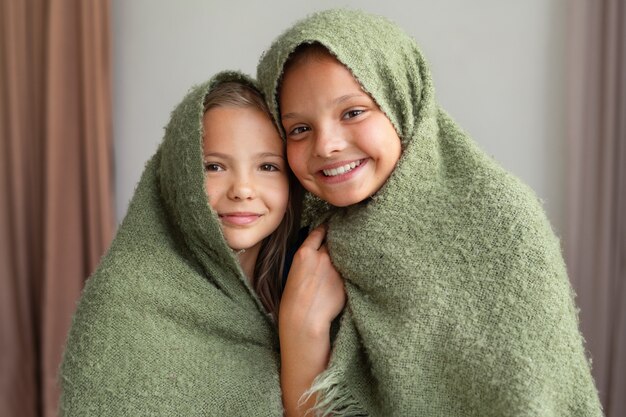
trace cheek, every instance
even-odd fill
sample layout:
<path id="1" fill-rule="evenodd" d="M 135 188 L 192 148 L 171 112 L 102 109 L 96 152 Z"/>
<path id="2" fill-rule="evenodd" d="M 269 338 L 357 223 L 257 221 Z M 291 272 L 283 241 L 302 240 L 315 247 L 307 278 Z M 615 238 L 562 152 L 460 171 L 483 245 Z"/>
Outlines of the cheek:
<path id="1" fill-rule="evenodd" d="M 307 169 L 306 163 L 309 158 L 308 157 L 306 148 L 304 144 L 296 143 L 292 143 L 287 145 L 287 156 L 288 162 L 290 167 L 294 173 L 299 179 L 306 173 Z"/>
<path id="2" fill-rule="evenodd" d="M 387 163 L 394 167 L 397 163 L 400 157 L 401 153 L 401 142 L 395 133 L 394 129 L 393 135 L 390 139 L 386 141 L 384 148 L 387 151 L 384 153 L 387 160 Z"/>
<path id="3" fill-rule="evenodd" d="M 286 212 L 289 200 L 289 183 L 287 177 L 285 177 L 283 182 L 280 187 L 276 191 L 275 195 L 277 207 L 281 210 L 282 213 Z"/>
<path id="4" fill-rule="evenodd" d="M 218 196 L 219 194 L 215 183 L 210 181 L 207 177 L 204 182 L 205 186 L 205 189 L 209 203 L 210 206 L 215 209 L 218 201 Z"/>
<path id="5" fill-rule="evenodd" d="M 282 211 L 286 210 L 289 198 L 289 184 L 287 176 L 285 175 L 279 179 L 275 178 L 273 179 L 266 179 L 263 183 L 259 183 L 259 189 L 260 193 L 259 197 L 262 197 L 265 202 L 265 204 L 273 210 L 278 211 Z"/>
<path id="6" fill-rule="evenodd" d="M 376 155 L 381 162 L 386 166 L 394 167 L 399 159 L 401 152 L 401 141 L 396 132 L 392 126 L 384 126 L 377 131 L 375 136 L 373 135 L 370 137 L 378 137 L 379 141 L 368 142 L 364 145 L 370 147 L 370 155 Z"/>

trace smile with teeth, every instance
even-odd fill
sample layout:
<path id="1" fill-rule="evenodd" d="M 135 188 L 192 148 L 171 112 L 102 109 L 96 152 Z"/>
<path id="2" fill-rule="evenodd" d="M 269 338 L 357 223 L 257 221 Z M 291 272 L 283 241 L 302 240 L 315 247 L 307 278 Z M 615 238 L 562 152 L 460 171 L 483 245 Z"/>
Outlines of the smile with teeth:
<path id="1" fill-rule="evenodd" d="M 330 169 L 326 169 L 322 170 L 323 174 L 327 177 L 331 177 L 339 175 L 344 174 L 351 171 L 360 165 L 361 165 L 362 161 L 363 160 L 358 160 L 345 165 Z"/>

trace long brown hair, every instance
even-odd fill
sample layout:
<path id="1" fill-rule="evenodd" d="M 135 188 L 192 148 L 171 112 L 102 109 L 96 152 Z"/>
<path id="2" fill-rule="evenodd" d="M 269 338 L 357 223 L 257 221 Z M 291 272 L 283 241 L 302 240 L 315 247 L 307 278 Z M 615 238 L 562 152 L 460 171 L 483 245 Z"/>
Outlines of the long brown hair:
<path id="1" fill-rule="evenodd" d="M 297 180 L 287 165 L 289 185 L 289 198 L 286 213 L 276 230 L 263 240 L 256 262 L 252 279 L 252 286 L 267 313 L 277 320 L 280 300 L 283 288 L 283 278 L 287 249 L 293 242 L 299 223 L 301 200 L 303 191 Z M 267 105 L 261 94 L 251 86 L 242 82 L 228 81 L 217 85 L 206 96 L 204 102 L 204 112 L 216 107 L 233 107 L 257 109 L 267 115 L 268 119 L 272 121 L 271 114 Z"/>

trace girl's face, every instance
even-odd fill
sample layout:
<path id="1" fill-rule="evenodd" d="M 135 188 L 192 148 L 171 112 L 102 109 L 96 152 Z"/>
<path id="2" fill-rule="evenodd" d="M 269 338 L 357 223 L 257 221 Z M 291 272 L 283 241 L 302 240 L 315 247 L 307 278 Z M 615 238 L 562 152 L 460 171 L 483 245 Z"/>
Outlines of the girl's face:
<path id="1" fill-rule="evenodd" d="M 275 127 L 267 115 L 255 108 L 223 107 L 215 107 L 206 112 L 203 119 L 204 134 L 203 140 L 204 163 L 206 176 L 205 183 L 210 205 L 218 214 L 224 235 L 229 246 L 235 250 L 259 249 L 262 241 L 279 227 L 288 206 L 289 192 L 287 169 L 282 141 Z"/>
<path id="2" fill-rule="evenodd" d="M 393 171 L 401 153 L 401 142 L 392 124 L 369 95 L 364 91 L 348 69 L 329 54 L 307 57 L 293 64 L 285 73 L 280 91 L 280 103 L 282 124 L 286 132 L 288 161 L 297 178 L 308 191 L 335 206 L 346 206 L 360 202 L 378 191 Z"/>

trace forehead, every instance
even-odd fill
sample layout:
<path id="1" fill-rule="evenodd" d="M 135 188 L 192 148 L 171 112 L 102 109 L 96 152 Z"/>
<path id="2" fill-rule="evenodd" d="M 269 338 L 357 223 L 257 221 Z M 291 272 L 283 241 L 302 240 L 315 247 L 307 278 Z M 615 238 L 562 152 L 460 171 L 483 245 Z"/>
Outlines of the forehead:
<path id="1" fill-rule="evenodd" d="M 279 92 L 279 99 L 283 100 L 284 96 L 294 93 L 302 94 L 307 92 L 314 95 L 323 94 L 327 88 L 333 90 L 340 96 L 344 90 L 355 90 L 369 96 L 358 81 L 347 67 L 330 54 L 323 54 L 310 57 L 296 61 L 284 72 Z"/>
<path id="2" fill-rule="evenodd" d="M 212 108 L 205 112 L 203 118 L 203 142 L 204 148 L 217 148 L 242 151 L 257 150 L 261 148 L 268 148 L 280 153 L 284 145 L 273 122 L 267 114 L 253 107 L 222 106 Z"/>
<path id="3" fill-rule="evenodd" d="M 291 68 L 289 72 L 285 75 L 279 99 L 280 120 L 282 124 L 297 120 L 301 117 L 306 117 L 341 110 L 346 106 L 352 106 L 356 104 L 379 107 L 373 98 L 365 91 L 349 69 L 330 54 L 326 54 L 315 59 L 297 62 Z"/>
<path id="4" fill-rule="evenodd" d="M 278 90 L 279 96 L 283 82 L 287 76 L 297 70 L 310 65 L 321 64 L 326 64 L 332 67 L 342 68 L 348 72 L 353 79 L 361 85 L 359 81 L 354 75 L 350 68 L 324 46 L 318 43 L 312 44 L 301 44 L 292 52 L 284 65 L 283 70 L 278 85 Z"/>
<path id="5" fill-rule="evenodd" d="M 326 47 L 319 43 L 311 43 L 309 44 L 302 44 L 295 48 L 295 49 L 289 56 L 284 66 L 284 71 L 289 70 L 290 66 L 294 66 L 310 60 L 319 60 L 325 58 L 330 58 L 337 59 Z"/>

